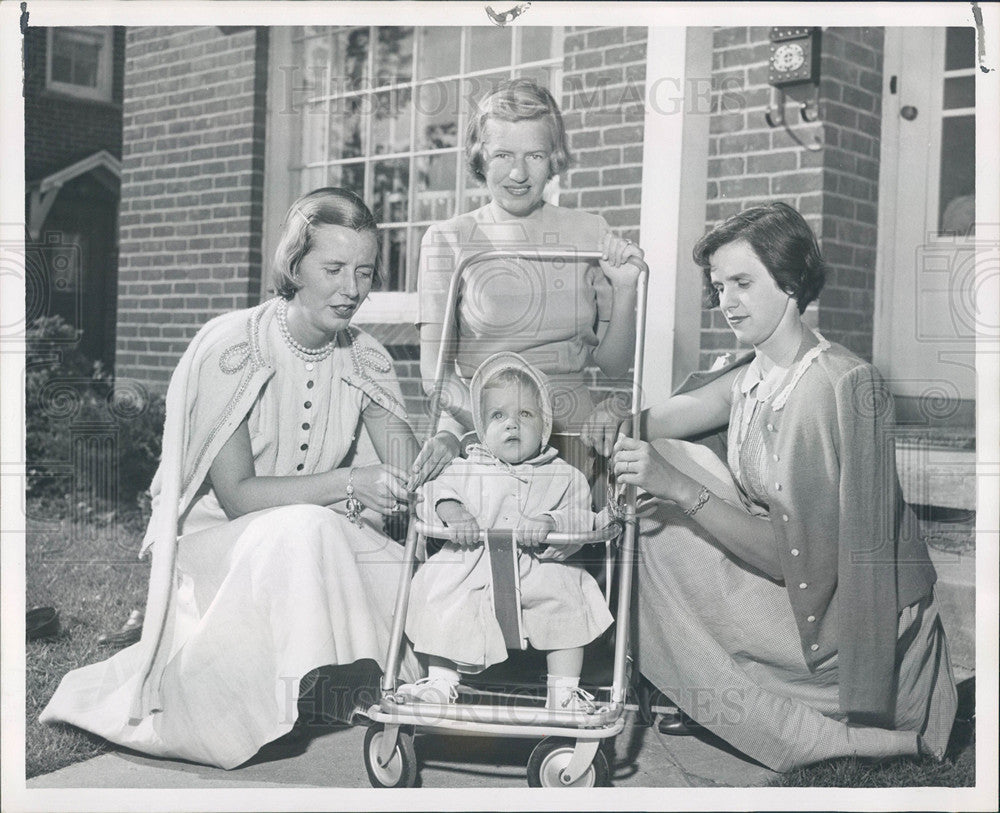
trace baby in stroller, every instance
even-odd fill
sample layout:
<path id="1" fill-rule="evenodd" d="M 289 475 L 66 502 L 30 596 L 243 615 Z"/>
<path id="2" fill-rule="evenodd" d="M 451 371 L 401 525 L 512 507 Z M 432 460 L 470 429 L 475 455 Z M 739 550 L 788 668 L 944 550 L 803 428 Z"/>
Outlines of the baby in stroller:
<path id="1" fill-rule="evenodd" d="M 468 447 L 468 457 L 455 459 L 436 479 L 422 486 L 417 503 L 417 517 L 429 525 L 443 524 L 460 532 L 455 540 L 448 541 L 419 568 L 412 582 L 405 631 L 415 650 L 428 656 L 428 678 L 398 687 L 397 699 L 439 703 L 456 702 L 460 673 L 476 673 L 507 659 L 507 646 L 494 612 L 489 554 L 480 538 L 480 529 L 514 529 L 519 546 L 516 563 L 519 576 L 522 641 L 547 654 L 547 708 L 592 711 L 591 698 L 579 689 L 584 646 L 605 631 L 613 621 L 597 583 L 583 567 L 564 561 L 581 546 L 545 546 L 549 532 L 590 531 L 594 526 L 590 486 L 582 473 L 561 459 L 548 443 L 552 422 L 552 409 L 545 377 L 516 353 L 506 352 L 490 356 L 477 370 L 471 381 L 472 406 L 479 443 Z"/>

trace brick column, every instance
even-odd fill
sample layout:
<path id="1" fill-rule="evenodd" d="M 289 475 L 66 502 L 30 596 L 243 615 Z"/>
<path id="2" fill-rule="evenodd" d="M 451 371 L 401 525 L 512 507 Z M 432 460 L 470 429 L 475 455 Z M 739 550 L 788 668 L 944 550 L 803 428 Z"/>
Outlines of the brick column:
<path id="1" fill-rule="evenodd" d="M 611 226 L 632 239 L 638 239 L 640 193 L 642 176 L 646 40 L 646 27 L 567 28 L 564 46 L 564 69 L 561 107 L 575 161 L 563 179 L 559 205 L 587 210 L 603 215 Z"/>
<path id="2" fill-rule="evenodd" d="M 123 123 L 124 135 L 120 225 L 120 257 L 116 373 L 162 389 L 191 336 L 212 316 L 256 303 L 260 290 L 267 29 L 248 29 L 226 35 L 216 27 L 186 28 L 139 27 L 127 29 Z"/>
<path id="3" fill-rule="evenodd" d="M 825 290 L 806 318 L 832 340 L 840 342 L 870 360 L 873 317 L 883 33 L 881 28 L 827 28 L 822 31 L 818 122 L 805 125 L 792 118 L 795 106 L 790 101 L 787 111 L 795 133 L 806 145 L 819 138 L 824 147 L 812 153 L 779 128 L 769 128 L 764 118 L 772 94 L 767 79 L 770 48 L 768 27 L 718 28 L 714 33 L 712 118 L 710 133 L 706 219 L 709 226 L 745 208 L 772 200 L 782 200 L 799 209 L 816 232 L 830 269 Z M 735 339 L 718 311 L 704 312 L 702 323 L 701 367 L 708 366 L 720 352 L 737 350 Z"/>
<path id="4" fill-rule="evenodd" d="M 830 339 L 840 342 L 867 360 L 871 360 L 874 310 L 882 92 L 883 28 L 832 28 L 823 30 L 820 95 L 826 145 L 823 154 L 822 250 L 829 267 L 826 285 L 819 302 L 819 329 Z"/>

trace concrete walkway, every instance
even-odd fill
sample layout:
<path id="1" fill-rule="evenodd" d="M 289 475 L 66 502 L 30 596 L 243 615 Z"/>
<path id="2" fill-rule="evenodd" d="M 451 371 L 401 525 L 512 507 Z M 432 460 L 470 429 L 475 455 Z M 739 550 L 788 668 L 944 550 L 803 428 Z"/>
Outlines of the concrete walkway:
<path id="1" fill-rule="evenodd" d="M 294 734 L 266 747 L 250 763 L 231 771 L 126 753 L 107 754 L 27 781 L 27 788 L 169 788 L 173 789 L 264 788 L 370 788 L 363 760 L 364 727 L 322 727 L 298 736 Z M 668 736 L 655 729 L 635 725 L 630 722 L 616 740 L 612 780 L 614 787 L 676 787 L 680 788 L 749 787 L 766 785 L 775 774 L 733 752 L 722 741 L 706 733 L 695 736 Z M 416 743 L 421 788 L 526 788 L 526 764 L 535 741 L 418 734 Z"/>

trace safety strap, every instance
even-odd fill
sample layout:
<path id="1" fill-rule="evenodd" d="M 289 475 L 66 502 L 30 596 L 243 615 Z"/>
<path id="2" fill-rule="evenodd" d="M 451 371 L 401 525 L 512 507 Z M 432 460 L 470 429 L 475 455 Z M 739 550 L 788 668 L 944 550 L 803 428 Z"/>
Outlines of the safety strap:
<path id="1" fill-rule="evenodd" d="M 492 591 L 494 612 L 502 632 L 505 644 L 508 649 L 524 649 L 526 643 L 523 633 L 521 611 L 521 594 L 518 563 L 518 548 L 511 531 L 487 531 L 485 544 L 489 554 L 493 587 Z"/>

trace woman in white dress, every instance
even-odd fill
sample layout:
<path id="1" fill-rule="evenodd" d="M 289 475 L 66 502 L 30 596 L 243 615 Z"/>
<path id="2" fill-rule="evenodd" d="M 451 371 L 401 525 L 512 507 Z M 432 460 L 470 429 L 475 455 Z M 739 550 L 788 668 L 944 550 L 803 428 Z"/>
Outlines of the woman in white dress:
<path id="1" fill-rule="evenodd" d="M 417 459 L 418 445 L 406 420 L 402 397 L 387 350 L 349 323 L 373 285 L 378 285 L 378 254 L 375 220 L 362 201 L 347 189 L 319 189 L 297 200 L 287 214 L 273 267 L 278 296 L 256 307 L 212 319 L 192 340 L 169 384 L 161 464 L 153 483 L 153 512 L 142 549 L 153 557 L 142 641 L 104 661 L 66 675 L 40 719 L 71 723 L 133 750 L 233 768 L 294 726 L 301 679 L 313 669 L 362 661 L 384 665 L 402 549 L 380 531 L 382 517 L 405 509 L 408 489 L 436 474 L 448 457 L 433 441 Z M 363 427 L 381 463 L 352 466 Z M 358 674 L 341 673 L 347 693 L 340 716 L 349 718 Z M 420 677 L 411 652 L 402 659 L 401 678 Z"/>

